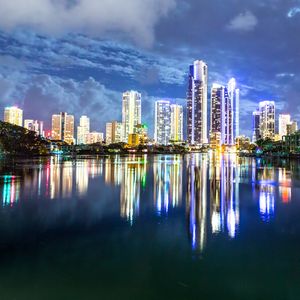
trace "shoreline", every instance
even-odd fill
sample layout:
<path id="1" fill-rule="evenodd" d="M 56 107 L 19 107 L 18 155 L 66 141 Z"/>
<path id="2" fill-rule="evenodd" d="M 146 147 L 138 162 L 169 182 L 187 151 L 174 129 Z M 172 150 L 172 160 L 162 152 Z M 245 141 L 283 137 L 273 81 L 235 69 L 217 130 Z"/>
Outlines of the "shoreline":
<path id="1" fill-rule="evenodd" d="M 152 156 L 159 155 L 183 155 L 181 156 L 192 154 L 209 154 L 209 152 L 205 151 L 176 152 L 146 152 L 140 151 L 132 152 L 128 151 L 126 152 L 116 152 L 96 153 L 74 154 L 70 153 L 62 154 L 39 154 L 41 155 L 34 154 L 30 154 L 26 155 L 22 154 L 4 154 L 0 155 L 0 160 L 7 159 L 35 159 L 56 157 L 69 158 L 75 159 L 80 158 L 106 157 L 117 156 L 124 156 L 137 155 L 141 156 L 146 155 Z M 286 155 L 266 154 L 261 155 L 240 153 L 228 153 L 221 153 L 222 155 L 231 154 L 236 154 L 237 157 L 244 158 L 242 157 L 261 159 L 300 159 L 300 154 L 290 154 Z"/>

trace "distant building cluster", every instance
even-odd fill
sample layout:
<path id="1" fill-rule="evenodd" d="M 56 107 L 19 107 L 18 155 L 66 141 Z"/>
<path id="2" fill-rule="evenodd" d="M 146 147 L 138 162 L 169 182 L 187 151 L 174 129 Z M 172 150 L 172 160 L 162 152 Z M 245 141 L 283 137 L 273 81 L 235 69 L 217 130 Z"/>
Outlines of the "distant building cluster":
<path id="1" fill-rule="evenodd" d="M 4 113 L 4 121 L 21 126 L 38 134 L 56 141 L 63 141 L 69 144 L 85 145 L 105 142 L 107 144 L 125 143 L 131 146 L 153 143 L 161 145 L 166 145 L 185 142 L 184 133 L 184 123 L 186 127 L 186 140 L 189 145 L 196 147 L 208 145 L 213 149 L 218 149 L 222 147 L 234 147 L 240 137 L 240 91 L 234 78 L 230 79 L 227 84 L 212 83 L 210 93 L 210 102 L 208 92 L 208 65 L 203 61 L 197 60 L 189 67 L 186 103 L 186 118 L 184 118 L 184 107 L 167 99 L 157 100 L 154 105 L 154 140 L 150 139 L 148 135 L 148 127 L 142 121 L 142 94 L 133 90 L 124 92 L 122 96 L 122 121 L 112 120 L 106 123 L 105 133 L 90 130 L 90 118 L 85 115 L 80 116 L 79 124 L 75 133 L 75 116 L 64 112 L 52 115 L 51 130 L 46 132 L 42 121 L 30 119 L 23 120 L 23 110 L 17 107 L 6 107 Z M 278 129 L 276 125 L 275 101 L 261 101 L 253 114 L 253 128 L 252 141 L 255 142 L 261 139 L 281 140 L 285 137 L 298 131 L 297 121 L 292 120 L 290 114 L 279 114 Z"/>
<path id="2" fill-rule="evenodd" d="M 291 135 L 298 131 L 298 126 L 297 121 L 291 119 L 291 114 L 279 114 L 278 123 L 278 130 L 276 130 L 276 120 L 275 101 L 261 101 L 257 109 L 253 113 L 253 132 L 252 141 L 255 142 L 261 139 L 282 140 L 284 136 Z"/>

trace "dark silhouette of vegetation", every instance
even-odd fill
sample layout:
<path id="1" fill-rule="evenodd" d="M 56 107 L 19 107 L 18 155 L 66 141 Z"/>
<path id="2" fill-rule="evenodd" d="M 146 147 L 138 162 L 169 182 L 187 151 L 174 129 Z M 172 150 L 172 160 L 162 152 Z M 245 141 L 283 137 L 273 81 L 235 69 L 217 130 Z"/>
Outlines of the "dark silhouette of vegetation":
<path id="1" fill-rule="evenodd" d="M 16 155 L 45 155 L 49 154 L 50 145 L 50 141 L 43 138 L 39 136 L 34 132 L 26 129 L 22 127 L 14 125 L 0 121 L 0 153 Z"/>

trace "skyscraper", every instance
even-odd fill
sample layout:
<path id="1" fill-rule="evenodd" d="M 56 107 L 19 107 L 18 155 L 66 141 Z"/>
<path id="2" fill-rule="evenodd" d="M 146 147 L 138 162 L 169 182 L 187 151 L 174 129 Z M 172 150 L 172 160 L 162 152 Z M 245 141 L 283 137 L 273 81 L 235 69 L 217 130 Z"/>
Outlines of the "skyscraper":
<path id="1" fill-rule="evenodd" d="M 255 142 L 261 138 L 260 133 L 260 112 L 259 110 L 255 110 L 253 113 L 252 120 L 253 125 L 253 129 L 252 142 Z"/>
<path id="2" fill-rule="evenodd" d="M 80 124 L 77 128 L 77 144 L 87 144 L 87 141 L 88 135 L 90 131 L 90 119 L 86 116 L 81 116 L 80 120 Z"/>
<path id="3" fill-rule="evenodd" d="M 235 140 L 239 135 L 239 114 L 240 104 L 239 106 L 240 98 L 240 91 L 237 87 L 236 89 L 236 80 L 233 78 L 229 80 L 228 85 L 228 94 L 232 108 L 233 120 L 233 142 L 235 142 Z"/>
<path id="4" fill-rule="evenodd" d="M 171 116 L 171 132 L 170 139 L 175 142 L 183 141 L 183 108 L 181 105 L 173 104 L 170 106 Z"/>
<path id="5" fill-rule="evenodd" d="M 239 91 L 236 87 L 235 79 L 232 78 L 226 87 L 218 84 L 213 84 L 211 92 L 211 123 L 210 138 L 210 142 L 213 147 L 216 147 L 220 145 L 226 145 L 231 146 L 235 144 L 235 140 L 239 133 Z"/>
<path id="6" fill-rule="evenodd" d="M 196 60 L 194 64 L 190 66 L 189 75 L 189 80 L 187 96 L 187 136 L 189 144 L 196 144 L 201 145 L 207 143 L 207 91 L 208 71 L 206 63 L 202 61 Z"/>
<path id="7" fill-rule="evenodd" d="M 233 145 L 234 143 L 233 128 L 234 128 L 233 119 L 233 105 L 232 101 L 233 99 L 229 96 L 228 89 L 229 88 L 225 88 L 224 90 L 221 108 L 221 141 L 222 145 Z"/>
<path id="8" fill-rule="evenodd" d="M 286 135 L 287 135 L 287 127 L 290 123 L 291 125 L 291 118 L 290 114 L 279 114 L 279 135 L 282 140 L 282 137 Z"/>
<path id="9" fill-rule="evenodd" d="M 52 139 L 55 140 L 62 140 L 69 144 L 75 143 L 74 142 L 74 117 L 73 115 L 69 115 L 65 112 L 61 112 L 58 116 L 58 114 L 52 115 Z"/>
<path id="10" fill-rule="evenodd" d="M 137 124 L 141 124 L 141 94 L 136 91 L 128 91 L 124 93 L 123 92 L 122 109 L 122 120 L 124 133 L 123 134 L 123 139 L 126 143 L 127 142 L 129 133 L 130 134 L 134 134 L 134 128 Z"/>
<path id="11" fill-rule="evenodd" d="M 17 107 L 15 106 L 11 106 L 13 107 L 6 107 L 4 111 L 4 122 L 10 123 L 19 126 L 23 126 L 23 111 Z"/>
<path id="12" fill-rule="evenodd" d="M 155 129 L 154 136 L 155 142 L 159 144 L 166 145 L 169 143 L 171 134 L 171 113 L 170 102 L 166 100 L 160 100 L 155 102 Z"/>
<path id="13" fill-rule="evenodd" d="M 262 101 L 259 103 L 260 121 L 260 137 L 264 139 L 269 138 L 273 139 L 275 134 L 275 102 L 273 101 Z"/>
<path id="14" fill-rule="evenodd" d="M 216 148 L 221 145 L 221 140 L 222 120 L 222 113 L 221 115 L 222 104 L 224 96 L 225 87 L 221 85 L 217 84 L 214 83 L 211 90 L 211 104 L 210 125 L 210 143 L 213 148 Z"/>
<path id="15" fill-rule="evenodd" d="M 106 123 L 106 144 L 119 143 L 123 141 L 123 124 L 119 122 L 115 121 L 110 122 Z"/>

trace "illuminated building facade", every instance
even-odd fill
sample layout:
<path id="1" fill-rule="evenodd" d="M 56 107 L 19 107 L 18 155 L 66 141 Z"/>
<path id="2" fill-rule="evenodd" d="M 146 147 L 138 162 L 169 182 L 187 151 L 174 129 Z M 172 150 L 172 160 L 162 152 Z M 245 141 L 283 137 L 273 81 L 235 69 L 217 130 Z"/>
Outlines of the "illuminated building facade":
<path id="1" fill-rule="evenodd" d="M 136 133 L 131 133 L 133 134 L 129 134 L 128 139 L 128 145 L 131 147 L 135 147 L 139 145 L 140 143 L 140 135 Z"/>
<path id="2" fill-rule="evenodd" d="M 4 110 L 4 122 L 19 126 L 23 126 L 23 110 L 15 106 L 11 106 L 13 107 L 6 107 Z"/>
<path id="3" fill-rule="evenodd" d="M 240 90 L 235 86 L 237 86 L 235 78 L 231 78 L 228 83 L 228 96 L 230 100 L 230 104 L 232 108 L 233 128 L 233 143 L 234 143 L 236 139 L 240 134 L 239 126 L 240 122 L 239 109 L 240 111 Z"/>
<path id="4" fill-rule="evenodd" d="M 265 139 L 268 138 L 273 139 L 275 135 L 275 102 L 273 101 L 263 101 L 259 103 L 260 121 L 260 132 L 261 138 Z"/>
<path id="5" fill-rule="evenodd" d="M 221 141 L 222 145 L 233 145 L 234 143 L 233 130 L 233 111 L 232 100 L 229 96 L 227 87 L 226 89 L 225 87 L 224 91 L 221 108 Z"/>
<path id="6" fill-rule="evenodd" d="M 297 121 L 293 120 L 295 121 L 293 121 L 289 124 L 287 126 L 287 135 L 290 135 L 296 133 L 298 130 L 298 125 Z"/>
<path id="7" fill-rule="evenodd" d="M 60 140 L 64 141 L 69 144 L 73 144 L 74 142 L 74 117 L 73 115 L 69 115 L 65 112 L 61 112 L 60 114 L 52 115 L 52 139 L 55 140 Z"/>
<path id="8" fill-rule="evenodd" d="M 180 105 L 175 104 L 171 104 L 170 108 L 171 116 L 171 127 L 170 138 L 172 142 L 178 142 L 183 141 L 183 107 Z"/>
<path id="9" fill-rule="evenodd" d="M 211 119 L 210 142 L 213 148 L 216 148 L 220 145 L 226 145 L 231 146 L 235 144 L 235 140 L 239 135 L 239 91 L 236 87 L 236 81 L 232 78 L 229 82 L 227 87 L 221 86 L 223 85 L 213 84 L 211 92 Z"/>
<path id="10" fill-rule="evenodd" d="M 133 134 L 134 132 L 134 128 L 137 124 L 141 124 L 141 94 L 136 91 L 128 91 L 124 93 L 123 92 L 122 108 L 122 112 L 123 134 L 123 141 L 127 143 L 129 134 Z"/>
<path id="11" fill-rule="evenodd" d="M 143 124 L 137 124 L 134 129 L 134 133 L 138 135 L 139 139 L 139 144 L 146 144 L 148 141 L 148 129 L 147 125 Z"/>
<path id="12" fill-rule="evenodd" d="M 154 139 L 157 144 L 166 145 L 169 143 L 171 135 L 171 111 L 170 102 L 166 100 L 160 100 L 155 102 L 155 126 Z"/>
<path id="13" fill-rule="evenodd" d="M 106 143 L 107 145 L 115 143 L 119 143 L 123 141 L 123 124 L 119 122 L 115 121 L 111 122 L 106 123 Z"/>
<path id="14" fill-rule="evenodd" d="M 87 141 L 88 135 L 90 131 L 90 119 L 86 116 L 81 116 L 80 119 L 80 124 L 77 128 L 77 144 L 87 144 Z"/>
<path id="15" fill-rule="evenodd" d="M 208 70 L 207 65 L 205 62 L 197 60 L 194 64 L 190 66 L 189 73 L 189 79 L 187 97 L 187 138 L 189 143 L 193 145 L 202 145 L 207 143 L 207 124 L 208 120 L 207 111 L 208 100 L 207 102 L 208 82 Z"/>
<path id="16" fill-rule="evenodd" d="M 255 110 L 252 115 L 253 130 L 252 141 L 252 142 L 256 142 L 257 140 L 261 139 L 260 130 L 260 112 L 259 110 Z"/>
<path id="17" fill-rule="evenodd" d="M 36 132 L 38 135 L 43 136 L 44 136 L 43 123 L 42 121 L 35 120 L 29 119 L 25 119 L 24 122 L 24 128 L 26 128 L 28 130 Z"/>
<path id="18" fill-rule="evenodd" d="M 224 95 L 225 87 L 217 84 L 213 84 L 211 91 L 211 105 L 210 126 L 210 143 L 213 149 L 214 148 L 218 148 L 221 144 L 221 138 L 222 122 L 221 120 L 222 116 L 221 112 Z"/>
<path id="19" fill-rule="evenodd" d="M 86 136 L 86 144 L 89 144 L 102 143 L 104 139 L 104 137 L 103 133 L 99 132 L 92 131 L 94 132 L 89 132 Z"/>
<path id="20" fill-rule="evenodd" d="M 282 139 L 283 136 L 287 135 L 287 124 L 288 126 L 291 122 L 291 118 L 290 114 L 279 114 L 279 127 L 278 127 L 280 139 Z"/>

